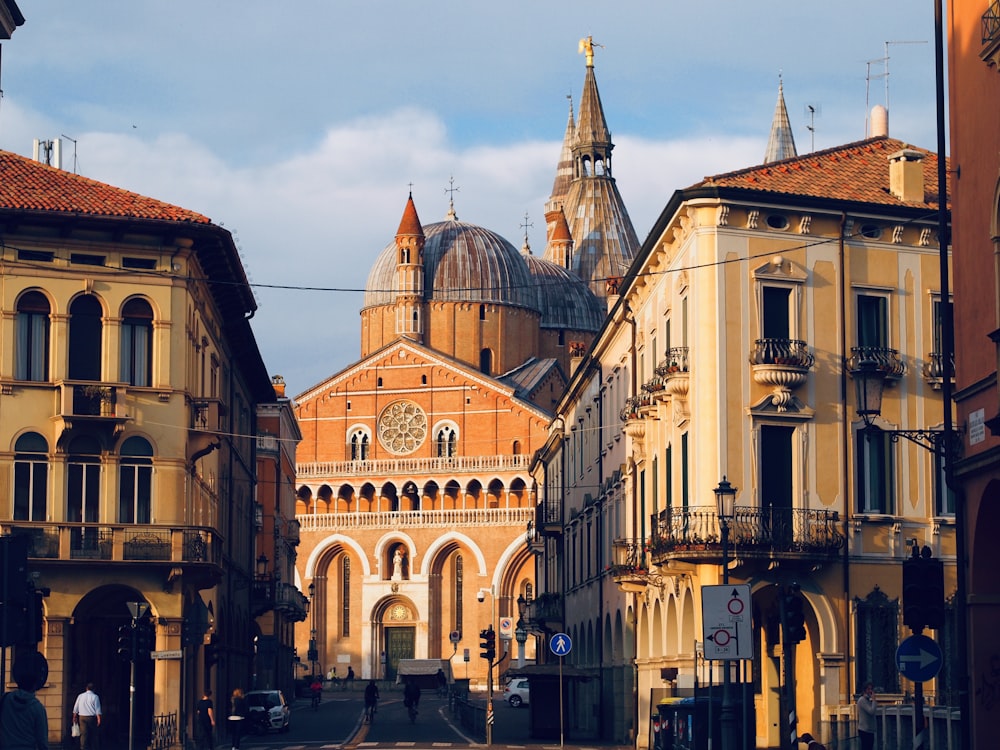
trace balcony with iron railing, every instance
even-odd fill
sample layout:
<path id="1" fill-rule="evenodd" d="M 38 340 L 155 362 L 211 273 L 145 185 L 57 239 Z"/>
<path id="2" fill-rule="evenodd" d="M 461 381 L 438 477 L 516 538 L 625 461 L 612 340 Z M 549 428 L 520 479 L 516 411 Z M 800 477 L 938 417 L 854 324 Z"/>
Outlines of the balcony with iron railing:
<path id="1" fill-rule="evenodd" d="M 266 612 L 273 610 L 283 613 L 287 621 L 300 622 L 305 621 L 307 614 L 307 597 L 294 586 L 275 579 L 269 574 L 254 578 L 251 590 L 251 607 L 254 618 Z"/>
<path id="2" fill-rule="evenodd" d="M 562 595 L 554 592 L 545 592 L 528 602 L 526 606 L 524 617 L 529 629 L 533 632 L 541 632 L 545 633 L 558 632 L 562 629 L 564 624 L 563 601 Z"/>
<path id="3" fill-rule="evenodd" d="M 782 338 L 764 338 L 755 341 L 749 356 L 754 382 L 772 388 L 771 399 L 778 411 L 785 411 L 792 400 L 792 391 L 806 382 L 808 372 L 814 363 L 814 357 L 804 341 Z"/>
<path id="4" fill-rule="evenodd" d="M 981 59 L 992 67 L 1000 69 L 1000 30 L 1000 0 L 993 0 L 982 17 L 982 24 L 981 41 L 983 48 L 980 53 Z"/>
<path id="5" fill-rule="evenodd" d="M 671 347 L 666 350 L 664 359 L 655 367 L 656 374 L 662 378 L 665 390 L 672 395 L 685 396 L 689 389 L 689 347 Z"/>
<path id="6" fill-rule="evenodd" d="M 898 381 L 903 377 L 906 371 L 906 367 L 897 350 L 885 347 L 860 346 L 851 348 L 851 353 L 846 362 L 846 368 L 850 374 L 858 370 L 861 362 L 869 360 L 875 363 L 875 368 L 885 379 L 889 383 Z"/>
<path id="7" fill-rule="evenodd" d="M 945 357 L 942 353 L 936 352 L 932 352 L 927 355 L 927 361 L 923 364 L 922 373 L 925 381 L 935 390 L 941 390 L 945 375 L 954 383 L 955 369 L 954 356 L 949 357 L 949 366 L 945 367 Z"/>
<path id="8" fill-rule="evenodd" d="M 757 559 L 814 560 L 835 557 L 844 544 L 844 537 L 840 530 L 839 515 L 836 511 L 792 508 L 736 507 L 733 519 L 729 523 L 730 554 L 735 559 L 748 560 Z M 721 561 L 721 530 L 716 506 L 700 506 L 676 509 L 672 507 L 652 517 L 653 532 L 649 544 L 650 561 L 659 564 L 672 560 L 717 563 Z"/>
<path id="9" fill-rule="evenodd" d="M 205 528 L 75 523 L 25 522 L 0 523 L 0 534 L 22 535 L 30 538 L 28 554 L 29 559 L 60 561 L 95 561 L 104 564 L 126 564 L 130 565 L 154 563 L 185 564 L 219 564 L 221 557 L 220 540 L 213 530 Z"/>
<path id="10" fill-rule="evenodd" d="M 607 567 L 605 572 L 612 577 L 622 590 L 637 593 L 643 591 L 648 584 L 663 585 L 661 576 L 650 571 L 650 560 L 648 543 L 643 540 L 633 539 L 615 539 L 612 544 L 613 562 Z"/>

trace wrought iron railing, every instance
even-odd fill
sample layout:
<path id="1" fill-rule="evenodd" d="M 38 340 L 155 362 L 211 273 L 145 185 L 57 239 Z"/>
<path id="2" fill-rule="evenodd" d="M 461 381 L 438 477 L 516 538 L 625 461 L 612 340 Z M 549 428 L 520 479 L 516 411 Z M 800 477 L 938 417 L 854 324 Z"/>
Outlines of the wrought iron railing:
<path id="1" fill-rule="evenodd" d="M 789 508 L 736 507 L 733 519 L 729 522 L 729 540 L 733 553 L 737 555 L 783 553 L 834 554 L 843 546 L 844 538 L 839 528 L 839 514 L 835 511 Z M 656 562 L 673 553 L 688 551 L 721 551 L 721 530 L 716 508 L 712 506 L 669 509 L 653 516 L 653 532 L 649 546 L 652 561 Z"/>
<path id="2" fill-rule="evenodd" d="M 997 41 L 1000 36 L 1000 0 L 994 0 L 982 17 L 982 44 L 985 45 Z"/>
<path id="3" fill-rule="evenodd" d="M 642 410 L 647 407 L 651 406 L 653 402 L 651 394 L 645 392 L 638 395 L 628 397 L 619 413 L 620 419 L 624 421 L 641 418 L 642 414 Z"/>
<path id="4" fill-rule="evenodd" d="M 751 365 L 784 365 L 807 369 L 811 368 L 814 363 L 814 356 L 808 349 L 805 341 L 780 338 L 764 338 L 755 341 L 749 359 Z"/>
<path id="5" fill-rule="evenodd" d="M 945 358 L 943 354 L 939 352 L 932 352 L 927 355 L 927 360 L 924 364 L 922 370 L 923 377 L 931 384 L 940 384 L 944 377 L 946 376 L 953 380 L 955 373 L 954 355 L 949 358 L 948 367 L 945 363 Z"/>
<path id="6" fill-rule="evenodd" d="M 27 536 L 30 540 L 28 557 L 36 559 L 62 560 L 101 560 L 115 562 L 155 561 L 188 563 L 219 562 L 219 541 L 213 530 L 201 528 L 152 526 L 147 525 L 26 522 L 0 523 L 0 533 Z"/>
<path id="7" fill-rule="evenodd" d="M 172 747 L 178 743 L 178 727 L 177 712 L 168 714 L 156 715 L 153 716 L 149 746 L 150 750 L 165 750 Z"/>
<path id="8" fill-rule="evenodd" d="M 882 373 L 887 380 L 898 380 L 905 374 L 906 368 L 897 350 L 891 348 L 863 346 L 864 347 L 852 347 L 850 356 L 847 360 L 846 367 L 848 371 L 852 373 L 858 370 L 861 362 L 867 360 L 875 361 L 876 371 Z"/>
<path id="9" fill-rule="evenodd" d="M 672 376 L 689 372 L 689 347 L 671 347 L 666 350 L 664 359 L 655 367 L 655 372 L 659 375 L 666 377 Z"/>

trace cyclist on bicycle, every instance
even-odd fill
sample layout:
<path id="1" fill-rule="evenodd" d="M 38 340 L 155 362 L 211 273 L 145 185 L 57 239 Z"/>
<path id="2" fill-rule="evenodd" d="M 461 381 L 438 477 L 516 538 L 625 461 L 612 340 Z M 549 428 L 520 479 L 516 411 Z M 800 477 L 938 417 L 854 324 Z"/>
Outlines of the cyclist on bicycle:
<path id="1" fill-rule="evenodd" d="M 312 707 L 317 710 L 321 700 L 322 688 L 322 683 L 318 675 L 313 678 L 310 688 L 312 696 Z"/>
<path id="2" fill-rule="evenodd" d="M 373 720 L 377 707 L 377 703 L 380 697 L 378 688 L 374 679 L 371 679 L 365 689 L 364 697 L 365 709 L 365 718 L 369 723 Z"/>
<path id="3" fill-rule="evenodd" d="M 411 679 L 406 681 L 404 689 L 404 704 L 408 711 L 411 722 L 414 722 L 417 714 L 421 695 L 421 691 L 419 686 L 415 680 Z"/>

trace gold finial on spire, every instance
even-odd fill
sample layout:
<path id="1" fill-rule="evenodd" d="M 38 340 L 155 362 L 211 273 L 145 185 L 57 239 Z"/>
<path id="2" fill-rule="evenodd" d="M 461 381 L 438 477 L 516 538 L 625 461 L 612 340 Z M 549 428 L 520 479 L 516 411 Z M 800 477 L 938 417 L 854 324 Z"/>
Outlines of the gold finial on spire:
<path id="1" fill-rule="evenodd" d="M 592 35 L 588 35 L 588 37 L 580 40 L 578 48 L 578 53 L 586 53 L 586 67 L 593 67 L 594 55 L 594 46 L 604 48 L 604 45 L 598 44 L 593 42 Z"/>

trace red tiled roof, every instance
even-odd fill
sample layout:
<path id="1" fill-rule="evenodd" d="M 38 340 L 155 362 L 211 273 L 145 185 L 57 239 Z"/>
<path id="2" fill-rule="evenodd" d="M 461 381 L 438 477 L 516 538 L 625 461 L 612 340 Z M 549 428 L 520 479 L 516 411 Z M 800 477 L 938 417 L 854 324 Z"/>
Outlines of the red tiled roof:
<path id="1" fill-rule="evenodd" d="M 882 136 L 773 163 L 708 177 L 691 187 L 743 188 L 750 190 L 800 196 L 812 196 L 834 201 L 859 202 L 897 206 L 937 206 L 937 157 L 935 153 L 915 147 L 901 141 Z M 889 169 L 888 156 L 904 149 L 909 149 L 923 153 L 924 202 L 905 202 L 899 200 L 889 192 Z"/>
<path id="2" fill-rule="evenodd" d="M 0 150 L 0 210 L 18 210 L 106 217 L 128 218 L 204 224 L 211 224 L 210 219 L 198 213 L 42 164 L 31 159 L 9 152 Z"/>

